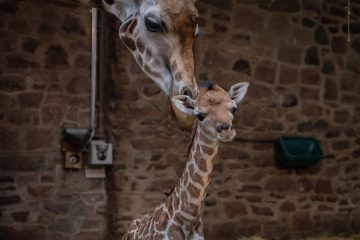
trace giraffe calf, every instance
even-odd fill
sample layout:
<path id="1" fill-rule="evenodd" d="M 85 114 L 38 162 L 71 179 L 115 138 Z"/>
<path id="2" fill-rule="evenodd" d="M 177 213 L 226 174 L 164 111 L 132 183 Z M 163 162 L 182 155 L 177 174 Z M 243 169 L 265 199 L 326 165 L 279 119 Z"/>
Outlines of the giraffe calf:
<path id="1" fill-rule="evenodd" d="M 199 97 L 195 100 L 185 95 L 179 95 L 172 98 L 173 105 L 184 114 L 191 116 L 195 116 L 197 120 L 194 126 L 194 130 L 191 141 L 191 145 L 186 166 L 178 183 L 172 191 L 168 194 L 167 198 L 156 206 L 155 210 L 132 221 L 128 230 L 123 239 L 126 240 L 204 240 L 203 224 L 200 217 L 200 213 L 209 183 L 214 164 L 214 159 L 217 153 L 219 142 L 228 142 L 233 140 L 236 134 L 232 126 L 234 114 L 247 91 L 249 84 L 245 82 L 236 84 L 227 92 L 217 85 L 210 83 L 205 84 L 200 90 Z"/>

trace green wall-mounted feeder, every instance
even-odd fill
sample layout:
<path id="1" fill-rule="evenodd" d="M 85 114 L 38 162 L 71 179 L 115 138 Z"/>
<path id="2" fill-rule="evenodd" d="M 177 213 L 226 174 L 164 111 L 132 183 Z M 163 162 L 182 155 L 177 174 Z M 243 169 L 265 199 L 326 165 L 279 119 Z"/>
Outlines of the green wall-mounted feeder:
<path id="1" fill-rule="evenodd" d="M 322 160 L 324 156 L 323 152 L 319 143 L 316 139 L 308 137 L 281 137 L 279 140 L 279 146 L 280 156 L 279 161 L 280 165 L 287 167 L 305 167 L 313 165 L 317 163 Z"/>

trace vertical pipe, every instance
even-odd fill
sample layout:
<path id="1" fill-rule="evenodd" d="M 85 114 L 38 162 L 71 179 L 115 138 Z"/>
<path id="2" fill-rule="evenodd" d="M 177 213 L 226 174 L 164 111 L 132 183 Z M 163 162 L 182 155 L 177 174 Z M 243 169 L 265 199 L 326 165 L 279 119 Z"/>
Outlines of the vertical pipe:
<path id="1" fill-rule="evenodd" d="M 92 8 L 92 52 L 91 73 L 91 99 L 90 120 L 90 126 L 93 132 L 92 133 L 93 137 L 95 135 L 96 125 L 96 92 L 98 73 L 98 16 L 99 10 L 96 8 Z"/>

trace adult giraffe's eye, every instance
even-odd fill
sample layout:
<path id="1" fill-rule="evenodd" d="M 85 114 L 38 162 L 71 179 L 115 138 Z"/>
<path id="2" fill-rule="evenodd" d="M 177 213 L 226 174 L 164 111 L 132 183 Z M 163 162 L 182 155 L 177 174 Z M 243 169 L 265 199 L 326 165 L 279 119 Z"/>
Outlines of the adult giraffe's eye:
<path id="1" fill-rule="evenodd" d="M 231 113 L 234 114 L 236 112 L 237 108 L 235 107 L 234 106 L 231 110 Z"/>
<path id="2" fill-rule="evenodd" d="M 148 31 L 153 32 L 157 32 L 162 33 L 166 31 L 166 28 L 164 23 L 159 23 L 155 21 L 154 20 L 149 18 L 145 18 L 145 25 Z"/>
<path id="3" fill-rule="evenodd" d="M 203 121 L 205 119 L 206 115 L 207 114 L 201 113 L 197 113 L 196 116 L 197 117 L 199 121 Z"/>

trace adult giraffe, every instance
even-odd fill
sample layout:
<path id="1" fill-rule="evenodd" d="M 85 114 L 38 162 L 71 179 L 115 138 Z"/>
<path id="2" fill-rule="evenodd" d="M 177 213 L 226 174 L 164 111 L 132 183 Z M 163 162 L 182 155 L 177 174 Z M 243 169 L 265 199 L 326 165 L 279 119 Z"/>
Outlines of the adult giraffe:
<path id="1" fill-rule="evenodd" d="M 172 96 L 181 95 L 187 95 L 194 99 L 198 93 L 198 87 L 194 75 L 193 45 L 193 41 L 197 34 L 198 30 L 197 20 L 198 14 L 195 4 L 196 0 L 107 0 L 102 0 L 102 5 L 105 10 L 115 15 L 121 22 L 119 34 L 121 40 L 132 53 L 136 61 L 144 73 L 154 81 L 166 94 L 170 104 Z M 188 125 L 193 123 L 192 119 L 179 112 L 176 108 L 172 107 L 177 118 Z"/>

